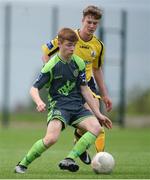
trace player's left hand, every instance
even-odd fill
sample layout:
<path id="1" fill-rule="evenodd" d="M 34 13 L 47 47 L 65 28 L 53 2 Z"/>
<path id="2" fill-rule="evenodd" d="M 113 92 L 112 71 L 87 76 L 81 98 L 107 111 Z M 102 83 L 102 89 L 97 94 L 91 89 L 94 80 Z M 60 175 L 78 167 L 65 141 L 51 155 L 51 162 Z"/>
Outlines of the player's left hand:
<path id="1" fill-rule="evenodd" d="M 107 127 L 105 128 L 111 129 L 112 127 L 112 122 L 109 118 L 104 115 L 99 116 L 101 117 L 97 117 L 101 125 Z"/>
<path id="2" fill-rule="evenodd" d="M 112 107 L 112 103 L 111 99 L 107 96 L 103 96 L 105 97 L 102 97 L 102 99 L 105 105 L 107 112 L 111 111 Z"/>

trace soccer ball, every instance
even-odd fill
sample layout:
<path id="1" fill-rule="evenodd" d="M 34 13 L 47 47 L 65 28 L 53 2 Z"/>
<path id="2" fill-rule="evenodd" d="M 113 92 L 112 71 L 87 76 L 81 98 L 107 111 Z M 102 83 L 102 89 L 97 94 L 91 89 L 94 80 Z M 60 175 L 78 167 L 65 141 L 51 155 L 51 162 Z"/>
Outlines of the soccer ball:
<path id="1" fill-rule="evenodd" d="M 110 153 L 106 152 L 100 152 L 96 154 L 93 158 L 91 164 L 93 171 L 98 174 L 110 174 L 114 168 L 115 164 L 115 161 L 113 157 Z"/>

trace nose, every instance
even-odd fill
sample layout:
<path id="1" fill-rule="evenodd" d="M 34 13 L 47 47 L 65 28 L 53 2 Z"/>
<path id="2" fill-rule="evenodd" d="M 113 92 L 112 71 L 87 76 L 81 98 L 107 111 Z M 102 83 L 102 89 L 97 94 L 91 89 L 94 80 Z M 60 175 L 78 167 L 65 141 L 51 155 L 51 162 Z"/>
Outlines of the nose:
<path id="1" fill-rule="evenodd" d="M 73 44 L 70 48 L 70 50 L 74 51 L 75 46 Z"/>
<path id="2" fill-rule="evenodd" d="M 91 23 L 90 26 L 92 28 L 96 27 L 95 26 L 94 23 Z"/>

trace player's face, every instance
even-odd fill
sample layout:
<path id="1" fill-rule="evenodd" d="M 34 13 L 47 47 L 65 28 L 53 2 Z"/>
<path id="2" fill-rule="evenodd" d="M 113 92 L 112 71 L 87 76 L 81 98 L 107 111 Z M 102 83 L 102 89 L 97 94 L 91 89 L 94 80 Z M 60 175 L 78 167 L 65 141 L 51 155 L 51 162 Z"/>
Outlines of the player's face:
<path id="1" fill-rule="evenodd" d="M 95 19 L 94 16 L 88 15 L 84 17 L 82 21 L 82 25 L 83 27 L 82 28 L 85 33 L 89 35 L 92 35 L 96 30 L 98 26 L 99 22 L 99 20 Z"/>
<path id="2" fill-rule="evenodd" d="M 66 40 L 62 43 L 59 43 L 59 45 L 61 56 L 67 59 L 71 57 L 73 53 L 75 48 L 76 42 L 73 42 Z"/>

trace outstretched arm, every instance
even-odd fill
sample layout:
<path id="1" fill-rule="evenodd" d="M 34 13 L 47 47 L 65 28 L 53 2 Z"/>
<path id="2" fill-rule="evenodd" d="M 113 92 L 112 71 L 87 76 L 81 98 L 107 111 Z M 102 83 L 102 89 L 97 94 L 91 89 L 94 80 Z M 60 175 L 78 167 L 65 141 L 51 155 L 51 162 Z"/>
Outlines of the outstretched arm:
<path id="1" fill-rule="evenodd" d="M 92 110 L 95 115 L 98 119 L 102 125 L 103 125 L 107 128 L 110 129 L 108 128 L 112 128 L 112 123 L 110 119 L 102 114 L 101 113 L 97 104 L 88 86 L 81 86 L 81 92 L 86 101 Z"/>
<path id="2" fill-rule="evenodd" d="M 112 108 L 112 102 L 109 96 L 108 95 L 108 94 L 104 81 L 103 73 L 101 67 L 100 68 L 96 69 L 98 68 L 93 68 L 93 74 L 99 89 L 102 95 L 102 99 L 105 105 L 107 111 L 110 111 Z"/>
<path id="3" fill-rule="evenodd" d="M 34 83 L 30 90 L 30 94 L 33 100 L 36 104 L 37 106 L 37 110 L 40 112 L 44 112 L 46 109 L 46 105 L 42 100 L 40 97 L 39 92 L 40 89 L 49 81 L 50 77 L 50 73 L 48 72 L 46 73 L 40 73 L 38 77 Z M 45 68 L 47 68 L 46 65 Z"/>

